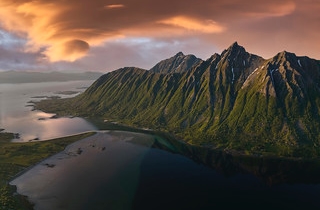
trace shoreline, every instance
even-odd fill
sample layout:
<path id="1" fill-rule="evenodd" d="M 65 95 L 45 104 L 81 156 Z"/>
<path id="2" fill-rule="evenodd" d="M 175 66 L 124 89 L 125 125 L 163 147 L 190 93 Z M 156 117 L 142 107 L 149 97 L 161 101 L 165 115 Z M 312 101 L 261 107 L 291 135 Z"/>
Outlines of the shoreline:
<path id="1" fill-rule="evenodd" d="M 279 162 L 278 167 L 282 167 L 284 162 L 288 162 L 288 166 L 299 168 L 301 165 L 304 166 L 304 164 L 313 166 L 313 162 L 318 163 L 319 159 L 297 159 L 282 157 L 265 157 L 236 154 L 231 152 L 187 144 L 188 143 L 176 139 L 169 133 L 157 131 L 152 131 L 134 127 L 119 125 L 125 129 L 116 128 L 107 130 L 98 130 L 95 132 L 84 132 L 81 134 L 90 133 L 94 133 L 90 136 L 94 136 L 100 133 L 113 131 L 120 132 L 126 132 L 156 136 L 158 136 L 160 139 L 156 139 L 152 147 L 167 151 L 173 153 L 179 154 L 190 159 L 195 162 L 202 164 L 209 167 L 216 168 L 215 164 L 212 163 L 216 161 L 214 160 L 225 159 L 222 163 L 226 162 L 221 169 L 223 173 L 229 174 L 228 168 L 224 169 L 223 170 L 224 165 L 228 165 L 236 168 L 234 173 L 252 174 L 267 181 L 269 180 L 271 185 L 279 183 L 288 183 L 284 180 L 277 181 L 277 176 L 279 176 L 277 172 L 273 172 L 269 174 L 268 170 L 261 174 L 251 168 L 255 165 L 250 165 L 251 160 L 256 164 L 260 165 L 262 164 L 266 166 L 258 166 L 263 168 L 261 169 L 266 171 L 265 167 L 272 163 Z M 13 180 L 22 176 L 35 167 L 53 156 L 62 152 L 69 146 L 74 143 L 84 140 L 91 137 L 85 137 L 68 144 L 64 149 L 43 159 L 19 172 L 9 180 L 8 184 L 13 187 L 17 186 L 10 184 Z M 32 200 L 30 200 L 24 195 L 19 193 L 16 187 L 16 193 L 26 199 L 32 205 Z M 161 139 L 161 138 L 165 139 L 171 147 L 161 143 Z M 300 178 L 294 179 L 293 182 L 298 181 L 304 178 L 303 172 Z M 310 177 L 316 179 L 315 183 L 320 183 L 320 180 L 315 177 L 315 174 Z M 39 143 L 53 141 L 58 139 L 50 139 L 45 141 L 39 141 Z M 63 137 L 65 138 L 77 136 L 75 135 L 70 135 Z M 248 166 L 242 165 L 248 161 L 249 161 Z M 202 155 L 207 153 L 208 157 Z M 310 180 L 306 182 L 312 182 L 314 181 Z M 210 160 L 206 159 L 210 156 Z M 47 168 L 51 168 L 48 164 Z M 285 175 L 288 172 L 284 171 Z M 30 144 L 27 142 L 23 144 Z M 299 172 L 301 170 L 294 170 Z M 288 184 L 292 181 L 289 180 Z M 310 171 L 310 167 L 307 171 Z"/>
<path id="2" fill-rule="evenodd" d="M 271 154 L 246 154 L 245 151 L 218 148 L 208 145 L 199 145 L 191 144 L 179 137 L 168 131 L 158 130 L 153 129 L 149 128 L 133 126 L 134 125 L 123 124 L 119 122 L 113 121 L 103 120 L 102 118 L 98 118 L 98 119 L 102 125 L 107 127 L 106 131 L 107 130 L 112 130 L 129 131 L 142 133 L 156 135 L 167 139 L 172 143 L 176 143 L 185 145 L 189 147 L 205 149 L 210 150 L 216 152 L 221 152 L 237 157 L 256 158 L 284 160 L 287 161 L 320 161 L 320 157 L 314 157 L 310 158 L 306 157 L 299 157 L 279 156 Z M 97 131 L 106 130 L 104 129 L 98 129 Z M 112 127 L 108 128 L 111 123 Z M 90 118 L 88 118 L 88 119 L 90 123 Z M 59 117 L 65 117 L 63 116 L 58 116 Z M 81 118 L 81 116 L 76 116 Z"/>
<path id="3" fill-rule="evenodd" d="M 173 141 L 156 134 L 148 134 L 130 131 L 118 130 L 100 130 L 93 136 L 81 139 L 69 145 L 63 150 L 55 155 L 51 156 L 47 159 L 52 158 L 47 162 L 45 158 L 37 164 L 33 169 L 40 170 L 40 175 L 35 175 L 32 171 L 29 175 L 23 174 L 32 178 L 37 184 L 30 185 L 33 190 L 43 186 L 39 183 L 44 183 L 42 176 L 47 179 L 50 186 L 57 184 L 57 189 L 63 190 L 64 186 L 60 183 L 69 183 L 70 179 L 74 179 L 74 175 L 78 175 L 79 180 L 83 179 L 82 172 L 87 171 L 85 167 L 96 167 L 96 172 L 89 173 L 95 177 L 98 171 L 102 170 L 101 165 L 94 156 L 98 155 L 112 153 L 117 155 L 102 159 L 114 165 L 119 171 L 127 170 L 126 166 L 130 166 L 134 161 L 130 158 L 129 164 L 122 165 L 117 162 L 118 158 L 122 159 L 124 156 L 115 149 L 114 144 L 122 143 L 120 148 L 127 145 L 136 145 L 135 149 L 130 151 L 137 152 L 142 148 L 163 150 L 172 154 L 180 155 L 191 160 L 196 164 L 205 166 L 211 168 L 226 177 L 234 177 L 238 175 L 252 175 L 269 186 L 285 185 L 290 184 L 320 184 L 320 180 L 318 174 L 315 178 L 316 172 L 310 174 L 312 170 L 307 163 L 297 164 L 293 160 L 283 161 L 259 158 L 247 159 L 238 159 L 229 154 L 204 150 L 204 148 L 189 147 L 186 145 L 180 147 L 176 144 L 171 144 Z M 37 203 L 44 197 L 50 200 L 45 204 L 49 207 L 58 204 L 53 201 L 54 193 L 61 192 L 49 187 L 49 192 L 45 190 L 44 194 L 40 193 L 40 197 L 35 197 L 31 190 L 31 197 L 26 197 L 31 203 Z M 107 176 L 101 175 L 98 179 L 90 177 L 89 179 L 95 179 L 94 183 L 107 183 L 114 187 L 118 186 L 119 182 L 113 183 Z M 153 143 L 144 144 L 140 135 L 146 135 L 153 139 Z M 75 201 L 76 194 L 69 197 L 63 194 L 58 194 L 59 199 L 63 199 Z M 48 175 L 44 175 L 44 171 L 58 171 L 63 171 L 63 173 L 53 173 L 52 176 Z M 132 141 L 126 133 L 136 136 L 138 141 Z M 104 170 L 115 171 L 103 162 Z M 17 192 L 23 196 L 30 196 L 17 188 Z M 87 183 L 79 187 L 86 192 Z M 66 187 L 67 191 L 79 188 Z M 105 136 L 117 136 L 117 140 Z M 306 166 L 305 170 L 301 170 L 300 166 Z M 289 174 L 295 176 L 287 180 Z M 77 181 L 74 186 L 75 187 L 80 186 Z M 313 183 L 312 178 L 318 179 Z M 102 142 L 107 143 L 107 146 L 100 143 Z M 108 146 L 108 141 L 113 143 Z M 88 150 L 94 151 L 93 155 Z M 66 168 L 61 168 L 63 164 Z M 304 181 L 300 183 L 302 177 Z M 113 174 L 112 177 L 118 177 Z M 80 147 L 81 153 L 78 152 Z M 105 148 L 107 152 L 102 149 Z M 275 164 L 274 166 L 269 164 Z"/>
<path id="4" fill-rule="evenodd" d="M 79 174 L 76 172 L 84 167 L 93 167 L 100 168 L 99 164 L 93 164 L 91 160 L 95 160 L 95 156 L 106 155 L 110 153 L 112 154 L 119 150 L 119 148 L 133 147 L 137 149 L 130 150 L 130 153 L 126 153 L 126 158 L 128 163 L 131 163 L 132 158 L 138 154 L 143 150 L 147 151 L 151 146 L 150 141 L 154 139 L 153 135 L 127 131 L 111 130 L 101 130 L 88 137 L 80 139 L 66 146 L 65 149 L 47 158 L 43 159 L 20 173 L 10 181 L 9 185 L 16 187 L 16 192 L 22 196 L 26 196 L 29 203 L 42 206 L 43 205 L 50 207 L 50 203 L 55 201 L 49 201 L 48 204 L 43 204 L 40 197 L 44 196 L 50 200 L 50 195 L 55 192 L 53 188 L 48 188 L 54 191 L 45 191 L 42 195 L 34 194 L 32 189 L 42 188 L 43 184 L 55 185 L 60 186 L 58 183 L 64 182 L 64 176 L 69 177 L 68 180 L 74 176 L 69 176 L 70 172 L 65 171 L 75 171 L 72 173 Z M 121 167 L 121 162 L 120 166 L 116 164 L 119 160 L 123 161 L 123 156 L 115 159 L 104 159 L 108 162 L 114 164 L 117 169 L 121 171 L 127 167 Z M 149 143 L 143 143 L 143 141 L 139 143 L 130 143 L 132 137 L 140 142 L 141 136 L 145 136 L 142 138 L 148 138 Z M 26 188 L 23 184 L 24 187 L 19 189 L 19 183 L 24 183 L 25 183 L 32 188 L 26 191 L 32 194 L 25 193 Z M 115 143 L 111 143 L 112 147 L 108 147 L 107 145 L 114 141 L 120 146 L 114 147 Z M 108 170 L 111 168 L 105 168 L 104 171 L 111 171 L 107 173 L 113 174 L 112 170 Z M 43 173 L 54 173 L 50 175 L 43 176 Z M 31 182 L 35 182 L 38 184 L 27 184 Z M 126 180 L 130 181 L 129 176 Z M 108 177 L 107 180 L 112 178 Z M 26 178 L 27 182 L 24 181 Z"/>
<path id="5" fill-rule="evenodd" d="M 132 124 L 128 121 L 121 121 L 120 119 L 112 118 L 108 119 L 100 117 L 89 116 L 78 114 L 72 115 L 72 116 L 81 118 L 94 122 L 93 124 L 99 129 L 105 129 L 105 127 L 109 127 L 107 124 L 111 125 L 111 127 L 115 127 L 115 129 L 129 129 L 140 132 L 149 132 L 161 135 L 174 139 L 175 141 L 179 141 L 190 146 L 199 147 L 208 149 L 216 151 L 220 151 L 225 152 L 234 156 L 248 157 L 257 158 L 255 157 L 276 159 L 285 160 L 290 160 L 301 161 L 299 160 L 308 161 L 320 161 L 320 156 L 306 156 L 290 154 L 288 155 L 266 151 L 249 151 L 244 148 L 241 149 L 243 150 L 229 149 L 226 147 L 219 147 L 213 144 L 206 144 L 196 143 L 194 144 L 187 139 L 184 138 L 183 133 L 179 133 L 171 130 L 169 130 L 164 127 L 149 128 L 148 126 L 135 123 Z M 34 103 L 34 108 L 41 111 L 46 112 L 46 108 L 42 106 L 49 102 L 55 102 L 52 100 L 42 100 Z M 55 112 L 58 118 L 70 116 L 69 112 L 61 111 L 54 109 L 50 110 L 50 107 L 48 112 Z M 58 102 L 55 103 L 59 104 Z M 98 125 L 94 124 L 97 123 Z"/>
<path id="6" fill-rule="evenodd" d="M 65 147 L 64 149 L 50 156 L 40 160 L 39 162 L 35 163 L 24 169 L 15 175 L 8 181 L 8 185 L 9 185 L 14 188 L 15 188 L 15 192 L 17 195 L 22 197 L 26 199 L 26 200 L 30 206 L 34 207 L 35 205 L 35 203 L 31 200 L 30 200 L 28 195 L 24 195 L 19 192 L 17 185 L 12 184 L 11 182 L 27 173 L 27 172 L 31 170 L 38 165 L 56 155 L 62 152 L 67 148 Z M 84 132 L 77 134 L 60 137 L 61 138 L 66 138 L 76 136 L 82 134 L 88 134 L 93 132 L 91 131 L 87 131 L 89 132 Z M 78 141 L 88 138 L 89 137 L 86 137 L 78 140 L 72 143 L 67 145 L 68 146 Z M 42 140 L 45 141 L 54 141 L 57 139 L 50 139 L 48 140 Z M 98 133 L 94 133 L 92 136 L 96 135 Z M 21 143 L 19 142 L 12 142 L 15 143 Z M 38 142 L 41 142 L 41 140 L 38 140 Z M 24 142 L 27 143 L 29 142 Z"/>
<path id="7" fill-rule="evenodd" d="M 71 135 L 69 135 L 61 137 L 45 140 L 41 140 L 25 142 L 13 142 L 11 143 L 18 144 L 25 144 L 33 142 L 47 142 L 54 141 L 58 139 L 73 137 L 80 135 L 93 133 L 92 136 L 96 134 L 98 132 L 94 131 L 89 131 L 87 132 L 83 132 Z M 50 156 L 43 159 L 42 159 L 36 163 L 33 163 L 35 164 L 29 166 L 22 171 L 21 171 L 17 174 L 12 177 L 9 181 L 9 183 L 16 178 L 27 172 L 35 166 L 56 154 L 52 155 Z M 83 139 L 78 139 L 80 140 L 74 141 L 76 142 L 81 140 Z M 59 153 L 62 151 L 55 153 Z M 68 146 L 71 144 L 67 145 Z"/>
<path id="8" fill-rule="evenodd" d="M 7 133 L 0 133 L 0 148 L 7 148 L 0 152 L 0 159 L 1 157 L 0 165 L 3 169 L 0 174 L 0 187 L 2 191 L 0 198 L 0 206 L 7 209 L 31 209 L 32 203 L 28 202 L 26 205 L 26 199 L 23 195 L 17 194 L 14 186 L 9 184 L 13 179 L 22 175 L 31 169 L 37 164 L 49 157 L 63 150 L 68 145 L 75 141 L 80 140 L 88 136 L 93 134 L 93 132 L 86 133 L 65 138 L 60 138 L 50 139 L 53 141 L 29 142 L 14 143 L 10 140 L 13 134 Z"/>

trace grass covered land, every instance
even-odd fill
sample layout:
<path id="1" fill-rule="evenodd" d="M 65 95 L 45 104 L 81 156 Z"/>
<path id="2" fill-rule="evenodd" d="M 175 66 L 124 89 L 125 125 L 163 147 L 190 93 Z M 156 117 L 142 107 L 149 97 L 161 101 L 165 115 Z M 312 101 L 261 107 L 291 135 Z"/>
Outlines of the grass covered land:
<path id="1" fill-rule="evenodd" d="M 180 54 L 175 57 L 161 61 L 153 71 L 132 67 L 126 67 L 107 73 L 94 82 L 85 92 L 72 98 L 56 100 L 48 100 L 37 103 L 35 108 L 62 116 L 78 116 L 92 118 L 98 117 L 135 127 L 145 127 L 160 131 L 165 131 L 173 134 L 191 145 L 208 147 L 215 149 L 233 151 L 247 155 L 256 155 L 298 158 L 320 158 L 320 88 L 319 84 L 320 72 L 320 62 L 306 57 L 300 57 L 284 51 L 267 60 L 249 53 L 242 47 L 235 43 L 220 54 L 215 54 L 206 61 L 201 61 L 192 67 L 179 70 L 178 73 L 167 73 L 173 70 L 166 67 L 185 66 L 183 62 L 189 59 Z"/>
<path id="2" fill-rule="evenodd" d="M 9 133 L 0 133 L 0 210 L 33 209 L 31 204 L 27 201 L 25 197 L 20 195 L 15 194 L 15 187 L 8 184 L 10 180 L 16 176 L 19 173 L 31 166 L 50 156 L 55 154 L 61 151 L 68 145 L 74 142 L 79 140 L 90 136 L 94 134 L 94 132 L 85 133 L 68 137 L 55 139 L 48 141 L 44 141 L 24 143 L 12 143 L 10 139 L 13 139 L 13 134 Z"/>

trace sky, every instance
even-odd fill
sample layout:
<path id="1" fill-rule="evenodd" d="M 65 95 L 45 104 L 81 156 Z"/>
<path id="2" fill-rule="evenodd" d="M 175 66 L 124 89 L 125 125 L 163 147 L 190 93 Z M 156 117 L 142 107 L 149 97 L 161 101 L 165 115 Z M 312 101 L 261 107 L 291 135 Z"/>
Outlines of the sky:
<path id="1" fill-rule="evenodd" d="M 0 0 L 0 71 L 10 70 L 23 71 L 97 71 L 108 72 L 126 66 L 134 66 L 149 69 L 159 61 L 170 57 L 181 51 L 185 54 L 193 54 L 198 57 L 205 60 L 215 53 L 220 53 L 236 41 L 241 45 L 245 47 L 248 52 L 259 55 L 267 59 L 284 50 L 320 60 L 320 0 L 196 0 L 48 0 Z"/>

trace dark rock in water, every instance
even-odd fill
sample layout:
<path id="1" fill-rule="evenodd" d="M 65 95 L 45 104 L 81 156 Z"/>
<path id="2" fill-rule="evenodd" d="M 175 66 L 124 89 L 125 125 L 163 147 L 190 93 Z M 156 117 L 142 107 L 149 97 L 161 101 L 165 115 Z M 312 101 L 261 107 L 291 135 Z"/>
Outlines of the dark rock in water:
<path id="1" fill-rule="evenodd" d="M 51 168 L 55 167 L 55 164 L 51 164 L 47 163 L 43 165 L 48 166 L 46 167 Z"/>
<path id="2" fill-rule="evenodd" d="M 80 148 L 77 149 L 77 154 L 79 155 L 84 151 Z"/>
<path id="3" fill-rule="evenodd" d="M 40 140 L 37 136 L 36 138 L 29 140 L 29 142 L 37 141 Z"/>
<path id="4" fill-rule="evenodd" d="M 49 118 L 51 119 L 58 119 L 59 118 L 58 115 L 53 115 L 53 116 Z"/>

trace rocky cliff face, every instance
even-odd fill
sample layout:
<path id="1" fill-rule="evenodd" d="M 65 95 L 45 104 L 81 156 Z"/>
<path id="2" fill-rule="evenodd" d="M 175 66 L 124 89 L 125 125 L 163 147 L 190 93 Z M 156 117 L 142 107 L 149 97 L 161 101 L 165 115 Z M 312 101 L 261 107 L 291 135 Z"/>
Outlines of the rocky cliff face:
<path id="1" fill-rule="evenodd" d="M 168 59 L 163 60 L 158 63 L 152 68 L 151 67 L 150 72 L 157 73 L 179 73 L 187 71 L 191 69 L 199 64 L 204 61 L 192 55 L 184 55 L 181 51 L 174 56 Z"/>
<path id="2" fill-rule="evenodd" d="M 74 114 L 90 116 L 102 116 L 108 119 L 114 119 L 128 124 L 166 130 L 174 133 L 190 143 L 194 144 L 239 151 L 252 154 L 274 154 L 288 156 L 318 156 L 320 143 L 320 90 L 319 86 L 320 62 L 306 57 L 297 57 L 294 53 L 281 52 L 272 58 L 267 60 L 249 53 L 235 42 L 220 55 L 215 54 L 205 61 L 198 59 L 191 55 L 185 56 L 181 53 L 159 63 L 149 71 L 136 68 L 124 68 L 108 73 L 100 78 L 84 93 L 75 98 L 68 101 Z"/>

